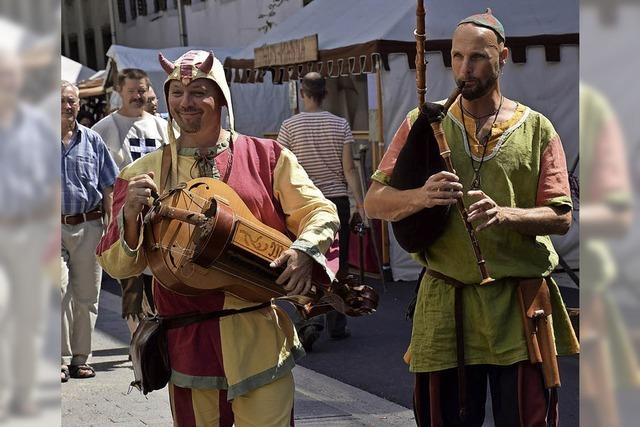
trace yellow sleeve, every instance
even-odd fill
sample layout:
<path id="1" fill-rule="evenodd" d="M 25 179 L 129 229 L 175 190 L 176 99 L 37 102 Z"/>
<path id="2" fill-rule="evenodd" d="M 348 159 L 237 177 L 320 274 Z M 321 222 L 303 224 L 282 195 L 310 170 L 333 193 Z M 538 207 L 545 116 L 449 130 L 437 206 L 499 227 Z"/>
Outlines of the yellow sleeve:
<path id="1" fill-rule="evenodd" d="M 275 166 L 273 180 L 273 189 L 275 197 L 279 201 L 286 216 L 286 226 L 297 238 L 291 247 L 302 251 L 306 253 L 323 266 L 327 265 L 324 255 L 332 243 L 339 228 L 339 220 L 335 205 L 325 197 L 321 192 L 312 182 L 293 154 L 288 149 L 283 149 Z"/>
<path id="2" fill-rule="evenodd" d="M 143 241 L 142 218 L 138 219 L 140 230 L 139 240 L 135 248 L 129 248 L 124 239 L 123 207 L 128 189 L 129 180 L 135 176 L 150 170 L 156 171 L 160 169 L 159 162 L 161 158 L 160 154 L 162 150 L 151 153 L 124 168 L 115 182 L 113 193 L 112 218 L 110 223 L 97 248 L 96 252 L 98 261 L 104 270 L 113 278 L 120 279 L 137 276 L 143 272 L 147 265 L 147 261 L 144 254 Z M 156 175 L 156 184 L 159 185 L 158 173 Z"/>

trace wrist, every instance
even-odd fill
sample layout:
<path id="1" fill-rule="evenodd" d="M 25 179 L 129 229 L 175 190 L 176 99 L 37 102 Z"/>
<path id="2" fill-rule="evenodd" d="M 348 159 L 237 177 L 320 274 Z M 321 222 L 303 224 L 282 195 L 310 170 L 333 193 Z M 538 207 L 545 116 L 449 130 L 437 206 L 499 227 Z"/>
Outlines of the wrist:
<path id="1" fill-rule="evenodd" d="M 498 225 L 508 225 L 513 223 L 513 212 L 511 211 L 507 208 L 498 206 L 496 215 L 497 217 L 497 221 Z"/>
<path id="2" fill-rule="evenodd" d="M 128 222 L 135 219 L 137 217 L 138 213 L 133 209 L 125 204 L 123 208 L 123 218 L 125 222 Z"/>
<path id="3" fill-rule="evenodd" d="M 419 211 L 426 208 L 432 208 L 433 206 L 431 198 L 428 195 L 423 187 L 409 190 L 405 193 L 405 199 L 409 208 L 412 213 Z"/>

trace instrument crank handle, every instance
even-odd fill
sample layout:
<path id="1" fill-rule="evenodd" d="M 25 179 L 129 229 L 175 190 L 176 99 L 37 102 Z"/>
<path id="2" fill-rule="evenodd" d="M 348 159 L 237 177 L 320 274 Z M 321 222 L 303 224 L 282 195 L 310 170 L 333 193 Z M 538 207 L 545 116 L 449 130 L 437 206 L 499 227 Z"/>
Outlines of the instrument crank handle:
<path id="1" fill-rule="evenodd" d="M 153 200 L 152 206 L 150 208 L 143 218 L 143 224 L 147 224 L 151 222 L 155 216 L 156 213 L 160 207 L 160 197 L 158 193 L 154 190 L 152 188 L 151 193 L 151 197 Z"/>

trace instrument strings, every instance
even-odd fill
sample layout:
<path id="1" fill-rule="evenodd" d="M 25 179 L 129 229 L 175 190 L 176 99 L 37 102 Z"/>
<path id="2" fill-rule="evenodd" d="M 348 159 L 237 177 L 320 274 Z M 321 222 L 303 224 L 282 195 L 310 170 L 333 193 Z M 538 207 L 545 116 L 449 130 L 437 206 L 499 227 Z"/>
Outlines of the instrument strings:
<path id="1" fill-rule="evenodd" d="M 182 226 L 189 226 L 189 236 L 191 236 L 195 228 L 195 226 L 178 221 L 176 230 L 173 234 L 173 237 L 168 245 L 158 244 L 158 248 L 160 248 L 171 253 L 188 257 L 193 257 L 195 250 L 189 247 L 184 247 L 175 242 L 175 236 L 179 235 L 180 230 Z M 179 192 L 179 197 L 186 199 L 185 203 L 187 210 L 201 212 L 205 209 L 206 204 L 209 203 L 209 199 L 200 196 L 196 193 L 182 189 Z"/>

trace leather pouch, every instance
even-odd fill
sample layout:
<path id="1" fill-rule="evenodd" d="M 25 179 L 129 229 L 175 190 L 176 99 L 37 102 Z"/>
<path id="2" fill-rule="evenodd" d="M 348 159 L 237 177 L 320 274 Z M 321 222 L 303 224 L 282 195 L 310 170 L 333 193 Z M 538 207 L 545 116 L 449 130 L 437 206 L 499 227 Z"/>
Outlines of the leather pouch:
<path id="1" fill-rule="evenodd" d="M 549 287 L 545 278 L 520 279 L 518 287 L 518 295 L 522 316 L 523 324 L 530 362 L 536 364 L 541 364 L 545 387 L 550 388 L 560 387 L 560 379 L 551 317 L 552 309 Z"/>
<path id="2" fill-rule="evenodd" d="M 132 387 L 136 387 L 145 395 L 152 391 L 164 388 L 170 379 L 171 371 L 168 350 L 166 331 L 160 318 L 154 316 L 152 317 L 146 317 L 141 320 L 132 338 L 131 345 L 131 355 L 134 373 L 134 380 L 131 384 Z"/>

